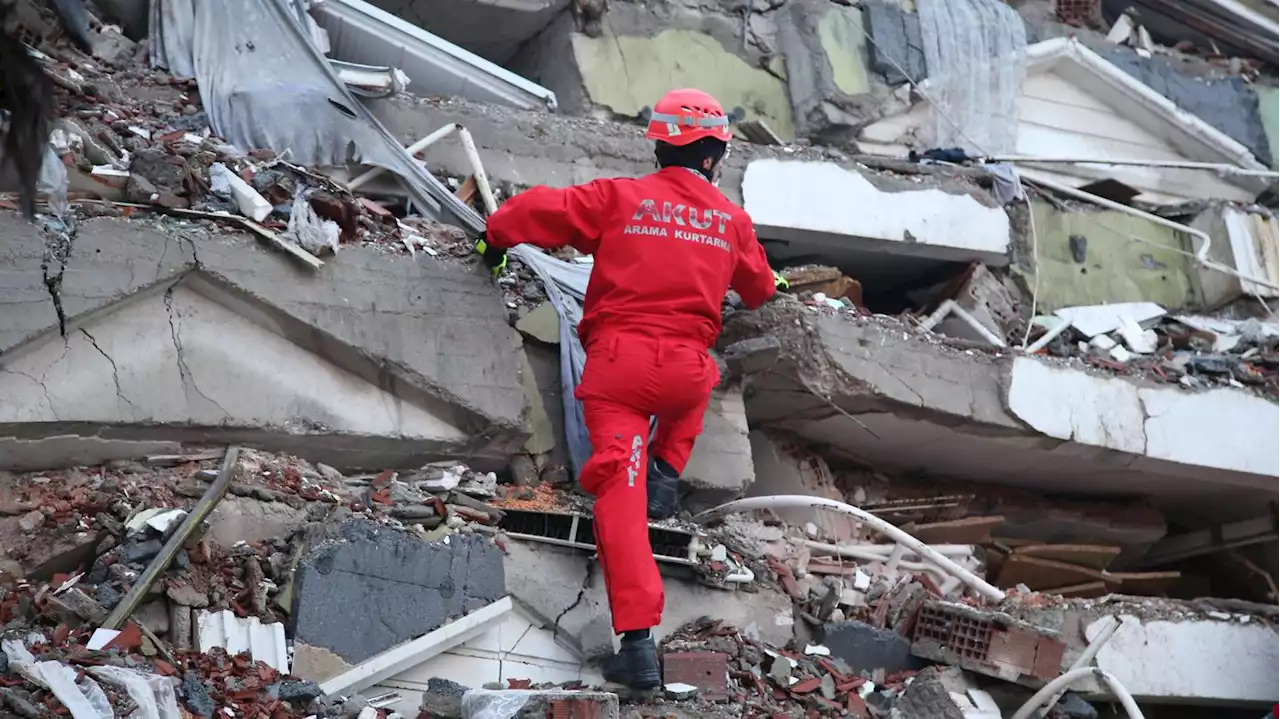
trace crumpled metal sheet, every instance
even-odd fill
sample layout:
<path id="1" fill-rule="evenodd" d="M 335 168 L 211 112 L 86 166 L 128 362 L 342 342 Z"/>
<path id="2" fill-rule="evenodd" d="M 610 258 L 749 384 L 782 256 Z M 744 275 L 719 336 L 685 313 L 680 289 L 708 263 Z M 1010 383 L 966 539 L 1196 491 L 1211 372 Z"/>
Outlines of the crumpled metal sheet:
<path id="1" fill-rule="evenodd" d="M 266 148 L 284 154 L 296 164 L 333 167 L 358 162 L 386 168 L 400 177 L 421 213 L 435 220 L 452 223 L 477 234 L 484 229 L 483 217 L 459 200 L 409 155 L 380 122 L 351 94 L 307 35 L 290 0 L 153 0 L 151 54 L 153 64 L 180 76 L 195 77 L 212 127 L 217 134 L 243 150 Z"/>

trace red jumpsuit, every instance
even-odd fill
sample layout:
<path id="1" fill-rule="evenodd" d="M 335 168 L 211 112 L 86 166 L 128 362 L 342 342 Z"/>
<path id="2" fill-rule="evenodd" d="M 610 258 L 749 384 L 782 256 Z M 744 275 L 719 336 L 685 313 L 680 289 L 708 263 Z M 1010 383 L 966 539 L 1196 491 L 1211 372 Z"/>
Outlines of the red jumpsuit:
<path id="1" fill-rule="evenodd" d="M 639 179 L 604 179 L 565 189 L 535 187 L 508 200 L 488 221 L 487 242 L 503 250 L 523 242 L 550 249 L 568 245 L 595 258 L 578 333 L 587 354 L 583 376 L 574 396 L 581 400 L 593 453 L 578 478 L 583 488 L 595 496 L 595 531 L 616 633 L 658 626 L 664 603 L 662 582 L 650 547 L 646 509 L 646 449 L 682 473 L 702 427 L 704 410 L 720 375 L 707 351 L 721 330 L 721 306 L 727 290 L 732 287 L 750 309 L 760 306 L 775 293 L 775 279 L 747 214 L 696 171 L 671 166 Z M 652 447 L 646 448 L 651 416 L 659 419 Z"/>

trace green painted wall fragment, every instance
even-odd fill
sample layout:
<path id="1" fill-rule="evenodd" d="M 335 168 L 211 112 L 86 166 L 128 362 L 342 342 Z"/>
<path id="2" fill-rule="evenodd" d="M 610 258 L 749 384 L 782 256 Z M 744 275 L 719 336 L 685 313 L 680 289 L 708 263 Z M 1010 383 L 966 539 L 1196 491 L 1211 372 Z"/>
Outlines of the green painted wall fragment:
<path id="1" fill-rule="evenodd" d="M 1272 168 L 1280 168 L 1280 125 L 1280 89 L 1258 85 L 1254 89 L 1259 98 L 1259 111 L 1262 122 L 1269 141 L 1272 155 Z"/>
<path id="2" fill-rule="evenodd" d="M 573 50 L 587 93 L 592 101 L 622 115 L 634 116 L 645 106 L 652 106 L 661 95 L 673 88 L 696 87 L 712 94 L 728 109 L 742 105 L 748 112 L 748 118 L 762 118 L 784 140 L 795 139 L 788 92 L 783 81 L 728 51 L 712 36 L 689 30 L 668 29 L 653 37 L 604 35 L 598 39 L 579 34 L 573 35 Z"/>
<path id="3" fill-rule="evenodd" d="M 839 90 L 848 95 L 860 95 L 870 91 L 870 83 L 865 64 L 866 53 L 865 36 L 862 30 L 862 11 L 858 8 L 834 5 L 820 21 L 818 27 L 818 36 L 833 72 L 833 79 Z"/>
<path id="4" fill-rule="evenodd" d="M 1041 314 L 1063 307 L 1122 302 L 1151 301 L 1170 309 L 1201 305 L 1202 301 L 1197 292 L 1190 258 L 1180 253 L 1191 249 L 1187 235 L 1140 218 L 1118 212 L 1062 212 L 1047 203 L 1032 202 L 1037 240 L 1037 270 L 1040 275 L 1038 305 Z M 1085 238 L 1085 261 L 1081 264 L 1073 258 L 1070 238 L 1073 234 Z M 1029 238 L 1024 245 L 1030 250 Z"/>

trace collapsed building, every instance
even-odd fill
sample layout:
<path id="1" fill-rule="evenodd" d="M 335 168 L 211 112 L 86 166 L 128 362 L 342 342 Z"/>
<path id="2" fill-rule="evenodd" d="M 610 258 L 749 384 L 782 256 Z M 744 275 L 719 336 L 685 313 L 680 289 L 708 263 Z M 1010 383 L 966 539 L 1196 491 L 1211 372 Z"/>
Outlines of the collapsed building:
<path id="1" fill-rule="evenodd" d="M 1276 20 L 1273 4 L 1204 0 L 1178 7 L 1160 2 L 701 3 L 272 1 L 99 0 L 85 22 L 22 2 L 8 31 L 31 47 L 59 88 L 60 113 L 42 176 L 46 208 L 35 225 L 0 214 L 0 626 L 0 707 L 18 716 L 382 716 L 813 716 L 978 718 L 1048 716 L 1257 717 L 1277 700 L 1277 436 Z M 471 257 L 471 242 L 498 201 L 527 187 L 646 173 L 654 161 L 636 120 L 665 89 L 698 85 L 748 113 L 720 188 L 745 207 L 790 293 L 751 313 L 728 303 L 716 354 L 723 373 L 684 481 L 684 515 L 650 528 L 667 593 L 660 697 L 601 692 L 597 661 L 614 649 L 587 499 L 573 482 L 584 451 L 574 401 L 574 319 L 590 258 L 520 251 L 496 284 Z M 84 31 L 93 53 L 66 41 Z"/>

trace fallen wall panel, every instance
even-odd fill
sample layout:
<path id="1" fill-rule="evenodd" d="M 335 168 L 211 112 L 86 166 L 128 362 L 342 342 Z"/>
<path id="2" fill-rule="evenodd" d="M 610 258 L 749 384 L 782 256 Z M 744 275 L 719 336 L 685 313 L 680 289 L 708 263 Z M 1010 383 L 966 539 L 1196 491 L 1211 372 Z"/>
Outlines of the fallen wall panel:
<path id="1" fill-rule="evenodd" d="M 526 110 L 556 109 L 557 101 L 555 93 L 362 0 L 325 0 L 313 6 L 312 15 L 329 34 L 332 56 L 350 62 L 397 67 L 411 79 L 410 89 L 415 93 L 458 97 L 473 101 L 497 103 Z"/>

